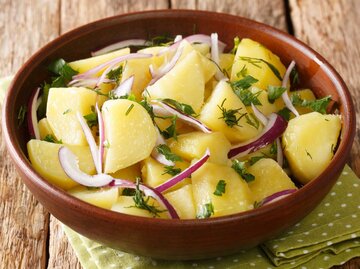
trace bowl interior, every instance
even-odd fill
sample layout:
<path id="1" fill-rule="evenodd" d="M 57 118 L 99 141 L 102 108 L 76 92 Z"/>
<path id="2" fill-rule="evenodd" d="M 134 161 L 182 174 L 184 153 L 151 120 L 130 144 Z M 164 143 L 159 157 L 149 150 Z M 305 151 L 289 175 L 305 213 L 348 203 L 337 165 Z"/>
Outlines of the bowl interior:
<path id="1" fill-rule="evenodd" d="M 231 15 L 200 11 L 162 10 L 164 11 L 142 12 L 109 18 L 92 23 L 76 29 L 58 38 L 41 49 L 19 70 L 10 88 L 9 93 L 4 105 L 3 127 L 6 141 L 11 154 L 25 182 L 38 199 L 59 219 L 81 233 L 112 246 L 144 255 L 166 258 L 199 258 L 231 253 L 241 248 L 251 247 L 279 233 L 302 218 L 316 206 L 330 189 L 344 165 L 346 157 L 350 150 L 355 131 L 355 115 L 350 96 L 345 84 L 334 69 L 318 54 L 299 41 L 288 35 L 271 27 L 242 18 Z M 342 138 L 337 152 L 331 164 L 318 179 L 307 185 L 294 195 L 272 205 L 247 212 L 212 220 L 178 221 L 162 221 L 122 215 L 91 206 L 71 197 L 61 190 L 50 185 L 33 170 L 27 158 L 26 145 L 29 138 L 25 123 L 19 126 L 17 117 L 20 107 L 27 104 L 32 92 L 50 76 L 47 70 L 48 64 L 58 58 L 63 58 L 67 61 L 90 57 L 90 52 L 117 41 L 134 38 L 150 38 L 162 35 L 174 36 L 178 34 L 185 36 L 196 33 L 209 34 L 217 31 L 220 40 L 228 44 L 227 50 L 231 50 L 234 36 L 251 38 L 263 44 L 280 57 L 284 64 L 288 65 L 291 60 L 295 60 L 300 77 L 302 87 L 310 87 L 318 97 L 330 95 L 337 104 L 343 120 Z M 131 231 L 131 225 L 144 230 L 144 234 L 153 233 L 161 239 L 161 230 L 165 240 L 175 229 L 178 233 L 178 237 L 174 239 L 174 244 L 170 246 L 164 243 L 156 243 L 158 250 L 154 250 L 154 242 L 150 243 L 151 235 L 147 244 L 141 236 L 129 238 L 119 230 L 118 237 L 109 232 L 92 229 L 90 225 L 86 225 L 86 220 L 91 223 L 100 222 L 104 230 L 114 224 L 121 225 L 129 224 L 127 232 Z M 221 226 L 222 237 L 212 234 L 208 246 L 204 245 L 206 234 L 200 230 L 206 227 L 213 227 L 214 231 Z M 242 227 L 247 229 L 248 235 L 234 236 L 231 232 Z M 60 201 L 70 206 L 68 212 L 59 211 L 57 205 Z M 193 245 L 189 248 L 189 241 L 182 238 L 191 235 Z M 263 226 L 263 221 L 274 221 L 268 228 Z M 142 228 L 146 222 L 154 228 Z M 226 246 L 214 246 L 214 243 L 221 244 Z M 74 220 L 76 214 L 80 219 Z"/>

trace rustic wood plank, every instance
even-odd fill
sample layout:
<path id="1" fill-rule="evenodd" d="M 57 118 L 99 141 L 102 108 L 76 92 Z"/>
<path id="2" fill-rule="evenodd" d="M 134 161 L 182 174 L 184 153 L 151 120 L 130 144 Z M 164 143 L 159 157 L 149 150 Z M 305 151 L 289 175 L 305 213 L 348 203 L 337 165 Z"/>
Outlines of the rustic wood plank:
<path id="1" fill-rule="evenodd" d="M 287 29 L 286 22 L 284 0 L 245 0 L 241 1 L 237 0 L 192 0 L 188 1 L 176 0 L 171 0 L 171 7 L 178 9 L 194 9 L 214 11 L 233 14 L 236 15 L 241 16 L 265 23 L 272 26 L 285 31 Z"/>
<path id="2" fill-rule="evenodd" d="M 359 116 L 360 110 L 360 79 L 359 75 L 360 71 L 360 65 L 358 61 L 360 57 L 360 49 L 358 45 L 360 42 L 360 30 L 358 26 L 360 22 L 360 18 L 358 12 L 360 9 L 360 1 L 354 0 L 326 1 L 296 0 L 290 0 L 291 15 L 295 36 L 303 41 L 322 54 L 338 71 L 345 81 L 353 97 L 357 116 L 357 130 L 354 144 L 351 153 L 351 166 L 360 177 L 360 143 L 359 139 L 360 135 L 360 120 Z M 360 258 L 352 260 L 344 265 L 336 268 L 344 268 L 351 269 L 360 268 Z"/>
<path id="3" fill-rule="evenodd" d="M 168 8 L 168 0 L 163 0 L 158 1 L 152 0 L 141 1 L 129 0 L 111 0 L 97 1 L 97 5 L 91 4 L 90 5 L 88 0 L 71 1 L 72 0 L 62 0 L 61 5 L 61 34 L 74 28 L 92 21 L 107 17 L 130 12 L 154 9 L 163 9 Z M 50 229 L 49 252 L 48 268 L 82 268 L 77 258 L 61 228 L 61 223 L 51 215 L 50 222 Z"/>
<path id="4" fill-rule="evenodd" d="M 0 167 L 1 171 L 0 179 L 0 268 L 45 268 L 49 214 L 33 197 L 22 183 L 5 148 L 4 142 L 0 133 L 1 140 L 0 145 Z M 18 1 L 10 1 L 0 0 L 0 33 L 1 37 L 0 48 L 0 75 L 3 76 L 15 73 L 28 57 L 46 43 L 59 34 L 59 1 L 38 1 L 34 0 Z"/>

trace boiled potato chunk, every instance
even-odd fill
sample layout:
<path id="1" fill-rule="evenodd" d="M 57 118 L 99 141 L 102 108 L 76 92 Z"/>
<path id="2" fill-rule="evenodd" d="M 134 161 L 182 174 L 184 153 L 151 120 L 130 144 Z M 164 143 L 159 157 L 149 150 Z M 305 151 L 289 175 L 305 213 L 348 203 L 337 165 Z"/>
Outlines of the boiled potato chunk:
<path id="1" fill-rule="evenodd" d="M 32 139 L 27 144 L 27 148 L 29 156 L 31 163 L 36 171 L 43 177 L 51 183 L 65 190 L 67 190 L 73 187 L 78 185 L 78 183 L 69 178 L 65 173 L 62 168 L 59 161 L 58 156 L 58 152 L 60 148 L 65 145 L 48 142 Z M 95 174 L 95 167 L 93 161 L 92 156 L 90 152 L 89 147 L 85 146 L 66 145 L 78 158 L 80 170 L 88 174 Z"/>
<path id="2" fill-rule="evenodd" d="M 42 140 L 48 135 L 54 135 L 52 130 L 48 122 L 47 118 L 43 118 L 38 122 L 38 126 L 40 135 L 40 139 Z"/>
<path id="3" fill-rule="evenodd" d="M 209 127 L 213 130 L 222 132 L 230 142 L 239 142 L 247 140 L 255 136 L 260 132 L 262 128 L 261 123 L 257 128 L 247 122 L 248 120 L 246 116 L 240 117 L 244 114 L 248 116 L 248 110 L 242 102 L 233 91 L 231 87 L 228 83 L 224 81 L 220 81 L 215 88 L 200 112 L 199 120 Z M 221 107 L 227 110 L 234 109 L 240 109 L 236 116 L 241 118 L 238 123 L 238 127 L 237 125 L 231 126 L 233 127 L 228 126 L 223 118 L 223 114 Z"/>
<path id="4" fill-rule="evenodd" d="M 109 61 L 117 57 L 131 53 L 129 48 L 125 48 L 102 55 L 92 57 L 75 61 L 71 62 L 68 63 L 71 68 L 79 72 L 79 73 L 83 73 L 99 65 Z"/>
<path id="5" fill-rule="evenodd" d="M 147 210 L 135 207 L 135 203 L 132 196 L 119 196 L 117 202 L 112 206 L 111 210 L 114 211 L 121 213 L 138 216 L 147 217 L 154 218 L 152 217 L 156 217 L 148 211 Z M 160 210 L 164 210 L 165 209 L 161 207 L 157 201 L 152 198 L 151 197 L 147 203 L 155 207 Z M 163 211 L 165 212 L 160 212 L 157 217 L 164 218 L 168 218 L 167 211 Z M 144 199 L 147 200 L 146 196 Z"/>
<path id="6" fill-rule="evenodd" d="M 267 116 L 271 114 L 271 113 L 275 113 L 282 109 L 285 105 L 281 97 L 275 100 L 274 103 L 270 103 L 268 99 L 268 92 L 256 87 L 252 87 L 248 90 L 250 90 L 250 92 L 256 95 L 261 105 L 256 105 L 257 109 L 265 115 Z M 250 106 L 249 110 L 252 111 L 252 109 Z"/>
<path id="7" fill-rule="evenodd" d="M 107 209 L 111 209 L 112 206 L 117 202 L 118 194 L 118 189 L 116 188 L 90 188 L 82 186 L 78 186 L 69 190 L 68 193 L 78 198 L 79 199 L 96 206 Z"/>
<path id="8" fill-rule="evenodd" d="M 269 63 L 277 69 L 282 77 L 284 76 L 286 69 L 284 65 L 280 61 L 279 57 L 274 54 L 268 49 L 261 44 L 250 39 L 245 38 L 241 40 L 241 41 L 237 49 L 234 62 L 232 69 L 231 76 L 231 81 L 236 81 L 244 77 L 240 73 L 246 73 L 246 75 L 250 75 L 259 81 L 252 85 L 265 90 L 269 86 L 267 85 L 280 86 L 282 82 L 276 76 L 266 63 L 255 59 L 261 59 Z M 250 61 L 242 60 L 241 57 L 257 58 L 252 60 L 253 63 L 250 63 Z M 241 70 L 246 70 L 245 72 L 241 72 Z"/>
<path id="9" fill-rule="evenodd" d="M 195 219 L 196 217 L 195 204 L 192 189 L 192 184 L 188 184 L 176 190 L 165 194 L 165 197 L 169 202 L 175 209 L 181 219 Z"/>
<path id="10" fill-rule="evenodd" d="M 141 169 L 140 162 L 139 162 L 130 166 L 119 170 L 114 173 L 111 173 L 110 175 L 115 178 L 129 180 L 135 182 L 136 180 L 136 178 L 141 177 Z"/>
<path id="11" fill-rule="evenodd" d="M 316 100 L 316 98 L 313 92 L 309 89 L 304 89 L 300 90 L 294 91 L 290 93 L 290 97 L 296 94 L 303 100 L 311 101 Z M 309 107 L 295 106 L 296 110 L 300 113 L 298 114 L 304 114 L 312 112 L 313 110 L 310 108 Z"/>
<path id="12" fill-rule="evenodd" d="M 207 162 L 202 167 L 192 174 L 192 182 L 193 192 L 196 208 L 197 215 L 201 214 L 201 207 L 208 203 L 212 203 L 214 210 L 214 214 L 211 216 L 219 216 L 228 215 L 248 210 L 253 209 L 253 204 L 254 202 L 252 194 L 246 182 L 230 167 Z M 214 194 L 218 183 L 220 180 L 224 180 L 226 184 L 224 193 L 220 196 Z"/>
<path id="13" fill-rule="evenodd" d="M 175 67 L 164 76 L 152 85 L 147 87 L 147 93 L 149 97 L 153 99 L 162 98 L 168 98 L 176 100 L 176 101 L 190 105 L 197 114 L 199 112 L 204 100 L 204 91 L 205 85 L 204 72 L 201 68 L 202 64 L 200 56 L 201 56 L 198 52 L 194 51 L 187 55 L 184 59 L 175 65 Z"/>
<path id="14" fill-rule="evenodd" d="M 329 164 L 334 154 L 334 150 L 337 144 L 341 128 L 341 119 L 339 115 L 324 115 L 317 112 L 310 112 L 312 113 L 305 114 L 290 120 L 286 130 L 283 135 L 282 141 L 285 148 L 284 153 L 289 163 L 291 169 L 294 175 L 301 183 L 305 184 L 312 180 L 321 174 Z"/>
<path id="15" fill-rule="evenodd" d="M 167 173 L 165 173 L 165 166 L 157 161 L 151 157 L 149 157 L 143 161 L 143 165 L 141 171 L 144 184 L 149 186 L 152 187 L 156 187 L 173 177 L 173 176 Z M 185 169 L 189 166 L 188 162 L 182 161 L 184 162 L 176 162 L 175 164 L 175 168 L 180 168 L 182 172 Z M 185 180 L 181 182 L 172 187 L 171 189 L 178 188 L 184 185 L 185 184 L 189 183 L 189 180 Z"/>
<path id="16" fill-rule="evenodd" d="M 190 161 L 194 159 L 200 159 L 203 155 L 208 147 L 210 151 L 210 156 L 209 160 L 214 163 L 221 164 L 227 164 L 229 160 L 228 161 L 227 155 L 230 149 L 231 145 L 224 135 L 220 132 L 214 132 L 209 134 L 201 132 L 192 132 L 190 133 L 182 134 L 177 137 L 177 140 L 171 139 L 167 142 L 172 152 L 178 155 L 184 159 Z"/>
<path id="17" fill-rule="evenodd" d="M 297 189 L 295 185 L 280 166 L 277 162 L 269 158 L 261 159 L 254 164 L 248 168 L 248 172 L 253 175 L 254 175 L 255 179 L 248 183 L 250 189 L 256 202 L 260 202 L 265 198 L 277 192 L 289 189 Z"/>
<path id="18" fill-rule="evenodd" d="M 231 73 L 232 67 L 234 61 L 235 55 L 230 53 L 221 53 L 219 57 L 219 65 L 221 69 L 222 70 L 224 70 L 230 77 Z"/>
<path id="19" fill-rule="evenodd" d="M 151 118 L 145 109 L 138 103 L 125 99 L 119 99 L 115 100 L 109 100 L 105 102 L 102 108 L 103 119 L 104 119 L 106 145 L 105 150 L 105 160 L 104 169 L 105 173 L 112 173 L 136 163 L 148 157 L 155 145 L 157 134 Z"/>
<path id="20" fill-rule="evenodd" d="M 50 126 L 57 139 L 66 144 L 77 145 L 87 145 L 86 139 L 76 114 L 79 112 L 83 116 L 92 113 L 91 108 L 95 106 L 97 95 L 95 92 L 85 88 L 79 87 L 80 88 L 73 87 L 71 88 L 51 88 L 49 91 L 46 116 Z"/>

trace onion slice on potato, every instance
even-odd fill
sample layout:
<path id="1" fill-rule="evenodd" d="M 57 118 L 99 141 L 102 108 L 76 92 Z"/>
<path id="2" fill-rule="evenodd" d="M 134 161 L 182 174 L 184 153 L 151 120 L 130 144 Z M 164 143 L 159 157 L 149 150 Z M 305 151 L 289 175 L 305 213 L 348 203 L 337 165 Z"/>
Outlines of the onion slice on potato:
<path id="1" fill-rule="evenodd" d="M 33 137 L 40 140 L 40 133 L 38 125 L 37 116 L 37 109 L 39 105 L 38 101 L 39 91 L 40 93 L 40 88 L 37 88 L 35 92 L 34 92 L 29 100 L 28 108 L 27 109 L 27 120 L 29 132 L 31 136 L 32 137 Z"/>
<path id="2" fill-rule="evenodd" d="M 134 81 L 134 75 L 132 75 L 121 83 L 118 87 L 112 90 L 112 94 L 113 93 L 115 97 L 119 97 L 129 95 L 131 92 Z"/>
<path id="3" fill-rule="evenodd" d="M 261 206 L 272 203 L 286 197 L 287 196 L 297 191 L 296 189 L 288 189 L 286 190 L 280 191 L 273 194 L 265 198 L 261 201 Z"/>
<path id="4" fill-rule="evenodd" d="M 298 111 L 296 109 L 293 105 L 288 95 L 287 91 L 284 91 L 281 97 L 282 97 L 283 100 L 286 106 L 290 111 L 294 113 L 297 118 L 299 115 Z M 292 61 L 288 67 L 285 74 L 282 82 L 282 86 L 283 88 L 287 88 L 287 84 L 292 70 L 295 66 L 295 61 Z"/>
<path id="5" fill-rule="evenodd" d="M 175 164 L 175 163 L 171 161 L 166 159 L 164 155 L 159 153 L 157 149 L 158 144 L 159 145 L 166 144 L 165 140 L 159 131 L 157 127 L 155 127 L 157 134 L 157 138 L 154 149 L 152 150 L 151 155 L 154 159 L 155 159 L 160 163 L 167 166 L 174 166 Z"/>

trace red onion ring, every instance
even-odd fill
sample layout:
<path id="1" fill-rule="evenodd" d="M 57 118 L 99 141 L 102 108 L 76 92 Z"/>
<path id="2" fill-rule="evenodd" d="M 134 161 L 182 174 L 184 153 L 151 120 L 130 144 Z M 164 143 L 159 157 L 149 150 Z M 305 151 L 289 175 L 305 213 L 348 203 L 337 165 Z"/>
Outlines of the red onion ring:
<path id="1" fill-rule="evenodd" d="M 296 109 L 293 105 L 287 93 L 287 91 L 284 91 L 281 97 L 282 97 L 283 100 L 287 108 L 292 112 L 293 112 L 296 117 L 300 116 L 299 115 L 298 111 Z M 295 66 L 295 61 L 292 61 L 288 67 L 285 74 L 282 82 L 282 86 L 283 88 L 287 88 L 287 84 L 292 70 Z"/>
<path id="2" fill-rule="evenodd" d="M 211 39 L 211 56 L 212 62 L 213 60 L 218 67 L 219 67 L 219 49 L 218 34 L 216 33 L 212 33 L 210 37 Z M 215 77 L 218 81 L 224 79 L 225 79 L 225 77 L 222 71 L 217 68 L 216 75 L 215 73 Z"/>
<path id="3" fill-rule="evenodd" d="M 287 126 L 287 121 L 285 120 L 279 115 L 273 113 L 269 115 L 269 121 L 268 123 L 259 135 L 252 139 L 243 143 L 233 146 L 230 150 L 228 154 L 228 158 L 232 159 L 237 157 L 241 157 L 253 152 L 273 142 L 277 138 L 282 135 L 285 130 Z"/>
<path id="4" fill-rule="evenodd" d="M 268 118 L 259 110 L 257 108 L 252 102 L 251 105 L 252 109 L 254 113 L 254 114 L 265 127 L 268 123 Z"/>
<path id="5" fill-rule="evenodd" d="M 125 40 L 111 44 L 93 52 L 91 52 L 91 56 L 98 56 L 113 51 L 123 48 L 131 46 L 141 46 L 146 45 L 147 41 L 143 39 L 128 39 L 130 40 Z"/>
<path id="6" fill-rule="evenodd" d="M 38 102 L 38 98 L 40 90 L 39 86 L 33 93 L 29 100 L 28 106 L 27 109 L 27 120 L 29 132 L 31 137 L 35 138 L 40 140 L 40 133 L 38 125 L 37 114 Z"/>
<path id="7" fill-rule="evenodd" d="M 175 163 L 167 159 L 166 159 L 164 155 L 159 153 L 157 149 L 158 144 L 159 145 L 166 144 L 165 140 L 159 131 L 158 128 L 155 128 L 157 133 L 157 138 L 155 146 L 151 153 L 151 156 L 155 159 L 160 163 L 167 166 L 174 166 L 175 164 Z"/>
<path id="8" fill-rule="evenodd" d="M 277 201 L 297 191 L 296 189 L 287 189 L 273 194 L 263 199 L 261 203 L 262 206 L 266 204 L 269 204 Z"/>
<path id="9" fill-rule="evenodd" d="M 134 81 L 134 75 L 132 75 L 121 83 L 118 87 L 112 90 L 113 94 L 117 97 L 125 96 L 130 94 L 131 92 Z"/>
<path id="10" fill-rule="evenodd" d="M 160 192 L 163 192 L 167 190 L 178 183 L 182 181 L 188 177 L 193 173 L 199 169 L 209 158 L 210 156 L 210 152 L 208 148 L 205 153 L 200 159 L 177 175 L 176 175 L 157 187 L 155 189 Z"/>

